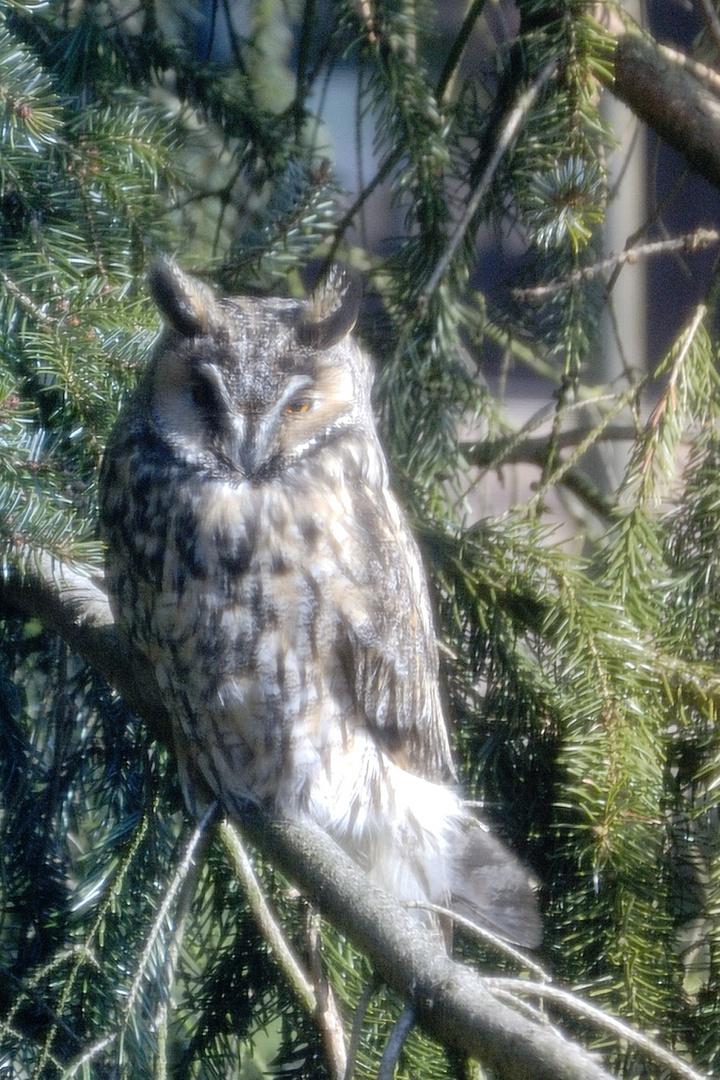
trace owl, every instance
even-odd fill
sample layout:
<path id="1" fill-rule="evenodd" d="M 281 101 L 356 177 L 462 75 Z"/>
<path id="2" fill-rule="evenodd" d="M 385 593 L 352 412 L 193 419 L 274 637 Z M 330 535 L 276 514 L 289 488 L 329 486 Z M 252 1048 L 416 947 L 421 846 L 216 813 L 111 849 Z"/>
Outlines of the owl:
<path id="1" fill-rule="evenodd" d="M 376 884 L 400 899 L 441 904 L 515 943 L 534 948 L 541 937 L 535 895 L 525 869 L 466 807 L 457 788 L 438 680 L 438 654 L 428 589 L 418 548 L 389 484 L 388 469 L 371 411 L 372 363 L 352 335 L 361 297 L 356 277 L 337 270 L 307 299 L 218 298 L 167 259 L 150 271 L 149 289 L 166 325 L 137 388 L 120 415 L 106 450 L 101 474 L 100 524 L 107 551 L 107 584 L 119 631 L 150 660 L 172 722 L 181 781 L 189 808 L 199 814 L 204 800 L 218 799 L 227 814 L 239 819 L 250 802 L 322 827 L 364 868 Z"/>

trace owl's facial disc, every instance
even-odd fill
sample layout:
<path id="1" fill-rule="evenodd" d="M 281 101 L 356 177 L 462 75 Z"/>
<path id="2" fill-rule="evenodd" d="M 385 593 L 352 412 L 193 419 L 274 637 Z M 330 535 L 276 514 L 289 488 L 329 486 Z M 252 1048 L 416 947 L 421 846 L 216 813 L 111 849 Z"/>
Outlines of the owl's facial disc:
<path id="1" fill-rule="evenodd" d="M 168 326 L 150 370 L 150 402 L 155 423 L 179 459 L 235 483 L 248 482 L 256 484 L 276 479 L 283 471 L 334 443 L 365 417 L 369 409 L 370 367 L 349 336 L 359 305 L 359 285 L 353 277 L 337 271 L 306 301 L 239 298 L 216 300 L 206 287 L 185 275 L 170 263 L 159 263 L 151 276 L 152 291 Z"/>

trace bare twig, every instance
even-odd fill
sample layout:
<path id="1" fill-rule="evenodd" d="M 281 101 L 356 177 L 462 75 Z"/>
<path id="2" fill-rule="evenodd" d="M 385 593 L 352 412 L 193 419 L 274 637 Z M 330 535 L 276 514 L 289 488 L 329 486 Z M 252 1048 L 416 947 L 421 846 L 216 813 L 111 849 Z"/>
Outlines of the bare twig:
<path id="1" fill-rule="evenodd" d="M 401 160 L 406 148 L 403 144 L 392 149 L 385 159 L 372 180 L 364 187 L 335 227 L 332 242 L 322 265 L 321 276 L 334 261 L 341 243 L 352 223 L 372 194 L 389 176 Z"/>
<path id="2" fill-rule="evenodd" d="M 708 1080 L 708 1074 L 699 1073 L 687 1062 L 624 1022 L 571 993 L 553 985 L 534 983 L 527 980 L 507 978 L 485 978 L 484 983 L 492 993 L 529 996 L 558 1005 L 575 1016 L 583 1016 L 593 1021 L 601 1029 L 638 1047 L 650 1059 L 684 1080 Z"/>
<path id="3" fill-rule="evenodd" d="M 694 59 L 686 54 L 665 45 L 659 45 L 658 47 L 662 55 L 678 67 L 687 70 L 691 75 L 710 89 L 716 94 L 720 94 L 720 74 L 712 68 Z"/>
<path id="4" fill-rule="evenodd" d="M 461 916 L 455 912 L 442 906 L 422 901 L 406 901 L 405 906 L 409 908 L 419 908 L 430 911 L 452 921 L 454 925 L 463 929 L 468 935 L 484 943 L 489 944 L 501 954 L 515 962 L 522 967 L 531 971 L 543 981 L 550 981 L 550 975 L 528 955 L 513 946 L 487 929 L 480 926 Z"/>
<path id="5" fill-rule="evenodd" d="M 220 824 L 220 834 L 236 873 L 242 885 L 261 934 L 270 947 L 279 966 L 309 1013 L 314 1014 L 318 1005 L 313 987 L 300 965 L 264 895 L 244 846 L 241 836 L 233 823 L 225 820 Z"/>
<path id="6" fill-rule="evenodd" d="M 435 91 L 437 99 L 440 103 L 444 102 L 449 95 L 456 74 L 474 28 L 482 12 L 486 0 L 472 0 L 459 31 L 454 41 L 447 57 Z"/>
<path id="7" fill-rule="evenodd" d="M 332 987 L 328 980 L 322 963 L 321 946 L 318 929 L 319 917 L 308 904 L 306 915 L 306 935 L 308 943 L 309 970 L 313 982 L 317 1004 L 315 1016 L 320 1029 L 329 1070 L 334 1080 L 343 1080 L 348 1074 L 348 1053 L 343 1022 Z"/>
<path id="8" fill-rule="evenodd" d="M 534 287 L 513 289 L 513 296 L 519 300 L 536 301 L 594 279 L 598 276 L 625 264 L 637 262 L 641 258 L 681 251 L 691 252 L 705 249 L 720 242 L 720 230 L 700 228 L 692 232 L 673 238 L 641 244 L 613 253 L 603 260 L 575 271 L 563 278 Z"/>

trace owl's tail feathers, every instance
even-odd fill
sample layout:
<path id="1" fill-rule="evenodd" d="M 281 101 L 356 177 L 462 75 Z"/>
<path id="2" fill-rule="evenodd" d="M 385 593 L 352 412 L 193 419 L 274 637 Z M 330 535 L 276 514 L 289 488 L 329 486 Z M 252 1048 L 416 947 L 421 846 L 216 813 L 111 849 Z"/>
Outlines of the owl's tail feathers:
<path id="1" fill-rule="evenodd" d="M 538 948 L 542 939 L 542 926 L 536 895 L 529 872 L 503 843 L 499 840 L 477 819 L 467 816 L 460 823 L 460 828 L 453 838 L 450 873 L 450 909 L 460 916 L 513 944 L 530 949 Z"/>
<path id="2" fill-rule="evenodd" d="M 307 817 L 329 832 L 354 859 L 367 870 L 374 883 L 402 901 L 440 905 L 511 943 L 530 949 L 539 946 L 542 936 L 541 920 L 530 874 L 506 846 L 470 813 L 453 787 L 433 782 L 400 768 L 360 731 L 349 746 L 343 745 L 311 776 L 313 781 L 294 788 L 279 803 L 286 814 Z M 419 910 L 416 918 L 425 926 L 439 928 L 436 919 Z"/>

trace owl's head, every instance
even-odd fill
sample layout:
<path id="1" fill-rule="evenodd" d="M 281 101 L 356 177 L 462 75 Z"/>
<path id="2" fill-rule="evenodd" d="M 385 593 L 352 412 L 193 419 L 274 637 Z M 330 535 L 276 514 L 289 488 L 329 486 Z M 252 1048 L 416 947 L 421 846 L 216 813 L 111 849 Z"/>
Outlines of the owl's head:
<path id="1" fill-rule="evenodd" d="M 305 456 L 314 454 L 354 428 L 365 428 L 370 421 L 371 364 L 351 336 L 360 304 L 360 285 L 354 274 L 336 268 L 308 300 L 245 298 L 217 299 L 207 286 L 183 273 L 172 261 L 162 259 L 149 274 L 150 291 L 167 325 L 148 372 L 152 421 L 176 452 L 195 463 L 255 482 L 271 478 Z"/>

